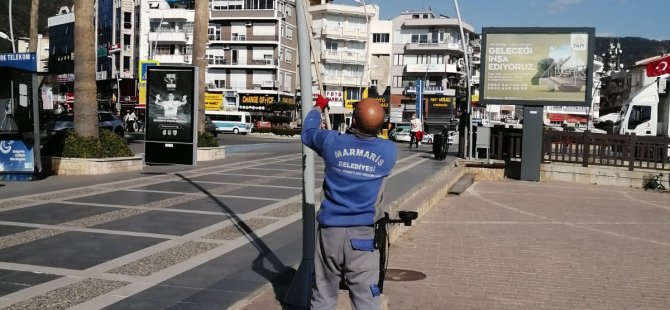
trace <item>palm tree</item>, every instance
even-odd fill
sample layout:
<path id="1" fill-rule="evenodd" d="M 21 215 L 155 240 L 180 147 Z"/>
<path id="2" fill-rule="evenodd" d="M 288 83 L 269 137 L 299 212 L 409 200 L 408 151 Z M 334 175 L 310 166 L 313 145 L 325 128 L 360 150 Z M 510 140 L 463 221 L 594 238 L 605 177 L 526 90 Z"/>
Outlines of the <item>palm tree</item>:
<path id="1" fill-rule="evenodd" d="M 39 0 L 32 0 L 31 5 L 30 28 L 29 52 L 37 52 L 38 29 L 38 24 Z"/>
<path id="2" fill-rule="evenodd" d="M 76 42 L 74 52 L 75 59 L 74 64 L 75 83 L 74 90 L 75 94 L 74 111 L 74 125 L 76 134 L 83 137 L 93 137 L 98 138 L 97 94 L 95 70 L 96 64 L 96 57 L 94 45 L 94 1 L 90 0 L 75 0 L 75 28 L 74 33 Z"/>
<path id="3" fill-rule="evenodd" d="M 197 102 L 198 116 L 198 132 L 202 134 L 205 130 L 205 106 L 204 102 L 205 88 L 205 77 L 207 65 L 207 61 L 205 57 L 208 37 L 207 32 L 209 20 L 208 11 L 208 1 L 195 1 L 194 15 L 194 24 L 193 31 L 194 35 L 193 39 L 192 58 L 192 64 L 199 69 L 198 84 L 197 95 L 198 93 L 199 102 Z"/>

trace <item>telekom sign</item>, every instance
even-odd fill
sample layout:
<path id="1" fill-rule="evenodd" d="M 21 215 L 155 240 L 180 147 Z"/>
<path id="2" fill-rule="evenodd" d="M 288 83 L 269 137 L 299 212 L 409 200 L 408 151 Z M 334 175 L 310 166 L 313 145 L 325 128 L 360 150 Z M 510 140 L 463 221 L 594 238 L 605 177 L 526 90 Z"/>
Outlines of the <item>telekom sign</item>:
<path id="1" fill-rule="evenodd" d="M 648 77 L 655 77 L 660 76 L 666 74 L 670 74 L 670 56 L 665 56 L 660 59 L 647 64 L 646 69 L 646 73 Z"/>

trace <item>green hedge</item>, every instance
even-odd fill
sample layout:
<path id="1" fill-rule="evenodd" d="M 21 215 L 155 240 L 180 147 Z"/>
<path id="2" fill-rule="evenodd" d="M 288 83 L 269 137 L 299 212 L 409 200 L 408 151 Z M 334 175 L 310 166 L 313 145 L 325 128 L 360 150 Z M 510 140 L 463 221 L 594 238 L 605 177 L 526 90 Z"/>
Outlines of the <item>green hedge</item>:
<path id="1" fill-rule="evenodd" d="M 81 137 L 77 135 L 71 130 L 65 130 L 49 138 L 42 150 L 42 153 L 47 156 L 78 158 L 99 158 L 128 157 L 134 155 L 123 138 L 109 130 L 104 129 L 100 131 L 99 139 L 92 137 Z"/>
<path id="2" fill-rule="evenodd" d="M 203 132 L 205 133 L 200 133 L 198 136 L 198 147 L 218 147 L 219 145 L 217 138 L 215 136 L 208 132 Z"/>
<path id="3" fill-rule="evenodd" d="M 254 128 L 256 127 L 252 128 L 252 133 L 272 133 L 272 128 Z"/>

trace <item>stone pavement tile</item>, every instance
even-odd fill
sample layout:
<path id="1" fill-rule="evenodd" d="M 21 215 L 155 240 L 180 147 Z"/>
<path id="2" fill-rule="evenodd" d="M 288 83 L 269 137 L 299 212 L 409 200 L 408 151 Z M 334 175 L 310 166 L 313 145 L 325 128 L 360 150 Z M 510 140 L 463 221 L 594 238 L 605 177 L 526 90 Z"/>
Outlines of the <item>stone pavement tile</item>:
<path id="1" fill-rule="evenodd" d="M 197 182 L 212 182 L 233 183 L 242 183 L 250 181 L 258 178 L 258 176 L 252 175 L 241 175 L 219 174 L 209 174 L 205 175 L 199 176 L 189 179 L 192 181 Z M 239 174 L 243 174 L 237 171 L 232 171 L 232 173 Z"/>
<path id="2" fill-rule="evenodd" d="M 56 275 L 23 271 L 19 271 L 0 269 L 0 296 L 2 296 L 36 285 L 60 278 L 60 276 Z"/>
<path id="3" fill-rule="evenodd" d="M 0 237 L 5 236 L 7 236 L 23 232 L 30 230 L 33 230 L 33 228 L 27 227 L 16 226 L 0 225 Z"/>
<path id="4" fill-rule="evenodd" d="M 191 241 L 169 249 L 140 259 L 108 271 L 114 273 L 135 276 L 148 276 L 156 272 L 164 269 L 220 246 L 219 244 Z"/>
<path id="5" fill-rule="evenodd" d="M 102 309 L 107 310 L 136 310 L 159 309 L 167 309 L 172 306 L 179 302 L 166 299 L 153 299 L 141 298 L 130 296 L 131 297 L 126 297 L 113 304 Z M 182 288 L 182 292 L 186 290 L 186 288 Z"/>
<path id="6" fill-rule="evenodd" d="M 224 228 L 209 234 L 203 237 L 205 239 L 234 240 L 248 234 L 249 234 L 256 230 L 260 229 L 273 223 L 277 221 L 273 219 L 257 218 L 250 218 L 246 219 L 239 223 L 235 223 L 230 226 Z"/>
<path id="7" fill-rule="evenodd" d="M 143 213 L 93 226 L 93 228 L 138 232 L 149 233 L 175 235 L 183 235 L 217 223 L 226 220 L 228 217 L 224 215 L 198 214 L 158 211 L 149 211 Z"/>
<path id="8" fill-rule="evenodd" d="M 248 293 L 244 292 L 221 291 L 206 289 L 198 292 L 190 296 L 174 306 L 173 306 L 168 309 L 225 309 L 248 295 Z"/>
<path id="9" fill-rule="evenodd" d="M 599 230 L 611 232 L 618 234 L 654 241 L 670 244 L 670 219 L 665 223 L 658 222 L 648 223 L 640 222 L 642 223 L 608 224 L 585 224 L 584 226 L 590 227 Z"/>
<path id="10" fill-rule="evenodd" d="M 65 233 L 4 249 L 0 251 L 0 261 L 6 262 L 83 270 L 102 263 L 164 241 L 163 239 L 89 233 L 81 232 L 65 232 Z"/>
<path id="11" fill-rule="evenodd" d="M 161 191 L 171 192 L 192 193 L 201 193 L 209 189 L 214 188 L 220 186 L 219 184 L 205 183 L 198 183 L 196 184 L 185 181 L 174 181 L 170 182 L 166 182 L 154 184 L 138 187 L 133 188 L 133 190 Z"/>
<path id="12" fill-rule="evenodd" d="M 275 202 L 276 201 L 248 198 L 226 197 L 207 197 L 171 206 L 169 208 L 177 209 L 181 209 L 216 212 L 221 212 L 227 214 L 243 214 L 262 208 Z"/>
<path id="13" fill-rule="evenodd" d="M 534 206 L 555 218 L 572 218 L 579 211 L 548 203 L 541 197 L 530 195 L 517 195 L 515 202 L 504 204 L 517 209 L 524 207 L 523 212 L 504 213 L 506 222 L 487 222 L 506 208 L 481 199 L 476 193 L 484 196 L 505 188 L 493 183 L 478 183 L 468 194 L 443 200 L 400 240 L 391 246 L 389 267 L 410 269 L 425 273 L 427 279 L 411 282 L 386 282 L 385 293 L 390 299 L 389 307 L 399 309 L 474 309 L 483 308 L 556 309 L 573 308 L 584 309 L 631 308 L 665 309 L 670 307 L 670 270 L 665 262 L 670 255 L 670 247 L 666 244 L 636 238 L 633 232 L 621 228 L 617 221 L 634 221 L 641 217 L 650 218 L 645 212 L 655 213 L 662 223 L 668 211 L 657 208 L 629 211 L 618 207 L 603 209 L 597 204 L 585 203 L 581 205 L 585 214 L 590 214 L 608 224 L 597 229 L 567 222 L 526 221 Z M 645 226 L 644 238 L 664 235 L 670 222 Z M 570 192 L 569 188 L 561 185 L 559 189 L 539 183 L 536 189 L 552 197 L 557 192 Z M 592 192 L 602 196 L 601 187 L 579 185 L 580 193 Z M 465 216 L 472 222 L 450 221 L 451 217 L 461 219 Z M 479 205 L 477 212 L 469 212 L 469 208 Z M 613 193 L 610 187 L 605 187 L 603 192 Z"/>
<path id="14" fill-rule="evenodd" d="M 239 189 L 231 191 L 226 193 L 226 195 L 248 197 L 256 197 L 278 199 L 287 199 L 301 194 L 302 189 L 292 189 L 271 187 L 255 186 L 250 186 Z"/>
<path id="15" fill-rule="evenodd" d="M 128 284 L 127 282 L 123 282 L 95 279 L 83 279 L 85 280 L 73 284 L 50 291 L 43 295 L 37 296 L 10 306 L 4 309 L 14 310 L 51 309 L 57 310 L 65 309 L 89 300 L 95 297 L 112 291 Z"/>
<path id="16" fill-rule="evenodd" d="M 117 210 L 117 208 L 80 205 L 67 204 L 63 203 L 47 203 L 45 204 L 0 212 L 0 221 L 23 222 L 29 223 L 46 224 L 52 225 L 92 216 Z"/>
<path id="17" fill-rule="evenodd" d="M 70 201 L 118 205 L 135 206 L 160 201 L 179 196 L 178 194 L 147 192 L 121 190 L 87 196 L 74 199 Z"/>

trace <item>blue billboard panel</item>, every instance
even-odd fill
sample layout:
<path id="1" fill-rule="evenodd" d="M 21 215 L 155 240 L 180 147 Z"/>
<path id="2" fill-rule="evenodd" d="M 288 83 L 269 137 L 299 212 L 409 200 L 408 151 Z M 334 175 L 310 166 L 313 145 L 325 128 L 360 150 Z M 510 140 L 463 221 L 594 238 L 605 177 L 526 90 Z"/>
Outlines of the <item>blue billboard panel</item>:
<path id="1" fill-rule="evenodd" d="M 34 160 L 33 147 L 25 144 L 24 141 L 16 139 L 4 139 L 0 141 L 0 180 L 31 180 L 34 172 Z"/>
<path id="2" fill-rule="evenodd" d="M 16 69 L 31 72 L 36 72 L 37 68 L 36 53 L 0 53 L 0 67 L 3 67 Z"/>

